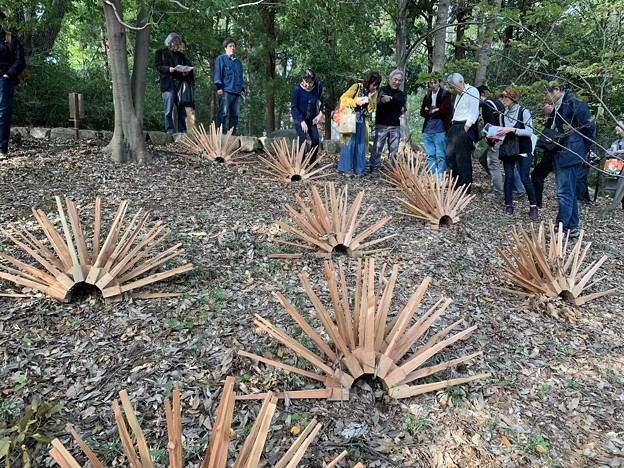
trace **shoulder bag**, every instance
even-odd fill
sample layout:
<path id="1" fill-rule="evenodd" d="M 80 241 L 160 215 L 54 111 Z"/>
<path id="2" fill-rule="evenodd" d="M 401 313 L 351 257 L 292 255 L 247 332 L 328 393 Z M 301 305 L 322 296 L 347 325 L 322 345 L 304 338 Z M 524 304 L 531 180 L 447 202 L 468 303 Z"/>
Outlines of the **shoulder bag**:
<path id="1" fill-rule="evenodd" d="M 189 107 L 194 108 L 194 89 L 192 84 L 187 81 L 181 81 L 178 90 L 177 94 L 178 100 L 178 105 L 182 107 Z"/>

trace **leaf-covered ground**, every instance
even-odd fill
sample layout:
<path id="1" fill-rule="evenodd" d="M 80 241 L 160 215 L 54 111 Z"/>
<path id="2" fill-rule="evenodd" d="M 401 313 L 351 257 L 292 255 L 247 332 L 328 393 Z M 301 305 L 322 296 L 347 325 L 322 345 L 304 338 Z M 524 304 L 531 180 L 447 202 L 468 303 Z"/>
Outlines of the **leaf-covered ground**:
<path id="1" fill-rule="evenodd" d="M 101 197 L 109 221 L 121 200 L 129 199 L 131 215 L 140 208 L 152 211 L 151 220 L 163 219 L 173 232 L 168 245 L 181 241 L 195 268 L 191 273 L 148 287 L 144 290 L 194 293 L 181 298 L 103 302 L 97 291 L 79 290 L 70 304 L 40 298 L 0 298 L 0 414 L 4 425 L 37 395 L 47 402 L 65 405 L 56 423 L 71 421 L 99 455 L 111 464 L 124 465 L 110 404 L 122 389 L 129 391 L 159 466 L 166 465 L 166 428 L 162 404 L 178 381 L 183 394 L 183 426 L 187 466 L 196 466 L 202 458 L 225 376 L 236 375 L 238 393 L 315 388 L 317 383 L 252 362 L 235 354 L 241 349 L 295 362 L 296 357 L 254 326 L 254 314 L 259 314 L 299 337 L 300 331 L 271 294 L 280 290 L 300 311 L 314 315 L 297 275 L 307 271 L 319 292 L 324 288 L 322 260 L 308 253 L 296 260 L 268 259 L 269 254 L 289 250 L 273 241 L 280 233 L 275 220 L 289 221 L 282 205 L 295 203 L 295 193 L 305 196 L 308 184 L 281 185 L 260 180 L 254 165 L 236 167 L 192 162 L 177 155 L 177 148 L 154 149 L 154 162 L 147 167 L 114 164 L 101 154 L 102 142 L 63 143 L 26 140 L 0 168 L 0 227 L 7 229 L 18 224 L 34 226 L 31 206 L 56 214 L 54 195 L 72 197 L 85 217 L 91 216 L 96 195 Z M 502 202 L 489 194 L 489 183 L 475 162 L 475 198 L 456 226 L 435 231 L 397 213 L 396 193 L 382 179 L 346 178 L 331 170 L 327 180 L 349 185 L 352 196 L 365 188 L 365 205 L 375 205 L 365 225 L 391 213 L 394 217 L 379 235 L 397 233 L 377 262 L 401 267 L 392 311 L 396 312 L 427 275 L 433 278 L 423 305 L 431 305 L 442 295 L 455 300 L 435 330 L 462 318 L 462 328 L 477 324 L 477 333 L 445 351 L 449 358 L 482 350 L 483 356 L 435 377 L 441 380 L 491 371 L 492 378 L 401 401 L 390 400 L 374 379 L 358 381 L 347 403 L 301 400 L 280 401 L 265 450 L 269 466 L 293 439 L 291 432 L 316 416 L 324 426 L 303 464 L 318 467 L 347 447 L 350 467 L 359 459 L 367 466 L 624 466 L 624 381 L 622 284 L 624 280 L 622 210 L 603 220 L 599 217 L 608 199 L 581 208 L 581 220 L 591 244 L 590 261 L 608 255 L 593 291 L 617 287 L 619 292 L 584 305 L 571 323 L 552 316 L 567 306 L 498 292 L 493 286 L 511 286 L 490 267 L 501 263 L 494 246 L 505 244 L 512 225 L 529 226 L 527 198 L 516 196 L 516 216 L 502 215 Z M 238 402 L 236 406 L 231 454 L 236 453 L 260 406 L 258 402 Z M 557 204 L 551 176 L 545 195 L 544 219 L 555 217 Z M 34 466 L 51 466 L 46 447 L 35 454 Z M 0 279 L 0 292 L 27 292 L 6 281 Z M 57 434 L 76 456 L 79 452 L 61 427 Z M 0 249 L 20 256 L 19 251 L 2 237 Z M 356 260 L 344 258 L 351 273 Z"/>

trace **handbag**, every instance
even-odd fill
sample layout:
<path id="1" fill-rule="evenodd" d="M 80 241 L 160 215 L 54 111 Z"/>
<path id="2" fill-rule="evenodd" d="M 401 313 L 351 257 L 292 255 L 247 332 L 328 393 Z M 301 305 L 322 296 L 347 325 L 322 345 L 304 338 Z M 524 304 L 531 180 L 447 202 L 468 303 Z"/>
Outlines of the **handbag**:
<path id="1" fill-rule="evenodd" d="M 341 113 L 340 118 L 339 126 L 338 130 L 340 134 L 351 134 L 356 132 L 356 115 L 351 109 L 347 108 Z"/>
<path id="2" fill-rule="evenodd" d="M 513 134 L 507 134 L 501 146 L 500 146 L 498 155 L 500 160 L 503 160 L 518 157 L 520 152 L 519 147 L 519 142 L 517 137 Z"/>
<path id="3" fill-rule="evenodd" d="M 546 151 L 551 151 L 555 150 L 560 147 L 564 144 L 568 134 L 563 134 L 554 129 L 549 128 L 545 128 L 540 135 L 536 144 L 536 147 L 542 149 Z"/>
<path id="4" fill-rule="evenodd" d="M 192 84 L 186 81 L 181 81 L 178 90 L 177 94 L 178 100 L 178 105 L 181 107 L 189 107 L 194 108 L 194 88 Z"/>

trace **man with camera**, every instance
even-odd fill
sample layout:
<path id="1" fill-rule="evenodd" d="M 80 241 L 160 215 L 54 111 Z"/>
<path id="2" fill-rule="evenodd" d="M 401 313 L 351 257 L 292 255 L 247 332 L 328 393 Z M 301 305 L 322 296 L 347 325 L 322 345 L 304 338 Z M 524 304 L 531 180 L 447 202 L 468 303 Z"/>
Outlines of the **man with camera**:
<path id="1" fill-rule="evenodd" d="M 555 173 L 559 206 L 555 224 L 563 223 L 564 231 L 569 232 L 570 238 L 577 238 L 579 234 L 579 216 L 577 196 L 577 182 L 583 165 L 595 159 L 593 150 L 595 142 L 595 124 L 591 119 L 590 111 L 586 102 L 576 99 L 568 89 L 564 89 L 561 84 L 555 81 L 543 87 L 545 106 L 544 110 L 550 113 L 546 129 L 553 131 L 552 135 L 556 135 L 551 153 L 553 166 Z"/>

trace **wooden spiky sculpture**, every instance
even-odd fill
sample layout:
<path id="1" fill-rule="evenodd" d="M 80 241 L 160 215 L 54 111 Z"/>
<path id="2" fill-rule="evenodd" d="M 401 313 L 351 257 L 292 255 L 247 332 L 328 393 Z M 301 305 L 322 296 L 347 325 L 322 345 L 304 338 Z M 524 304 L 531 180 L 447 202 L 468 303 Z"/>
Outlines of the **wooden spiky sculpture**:
<path id="1" fill-rule="evenodd" d="M 421 220 L 433 229 L 439 229 L 439 225 L 450 225 L 459 222 L 459 213 L 464 210 L 475 195 L 467 194 L 468 186 L 456 186 L 457 178 L 452 178 L 447 172 L 440 178 L 435 174 L 429 174 L 424 159 L 413 153 L 407 153 L 401 157 L 397 157 L 395 167 L 386 174 L 390 183 L 401 191 L 405 199 L 398 198 L 399 203 L 405 210 L 405 214 Z"/>
<path id="2" fill-rule="evenodd" d="M 564 231 L 560 222 L 556 233 L 554 224 L 550 220 L 549 224 L 550 242 L 547 238 L 544 222 L 540 223 L 537 233 L 532 223 L 529 234 L 522 228 L 512 228 L 511 243 L 503 249 L 496 247 L 505 265 L 493 268 L 511 281 L 525 290 L 523 291 L 499 287 L 496 288 L 517 295 L 530 297 L 541 294 L 551 298 L 560 297 L 572 304 L 579 306 L 586 302 L 616 291 L 612 289 L 581 296 L 584 291 L 598 284 L 600 280 L 588 283 L 608 257 L 604 256 L 580 270 L 591 244 L 589 241 L 582 249 L 583 229 L 574 245 Z"/>
<path id="3" fill-rule="evenodd" d="M 150 450 L 126 392 L 122 390 L 119 394 L 122 406 L 117 402 L 113 402 L 113 409 L 124 452 L 128 460 L 128 466 L 135 468 L 153 468 Z M 213 427 L 212 436 L 202 463 L 202 468 L 223 468 L 227 466 L 231 427 L 234 409 L 235 396 L 233 391 L 234 377 L 227 377 L 223 393 Z M 276 408 L 277 397 L 267 394 L 253 426 L 233 465 L 234 468 L 257 468 L 260 464 L 260 460 L 272 418 Z M 184 468 L 182 437 L 180 392 L 177 384 L 173 394 L 173 406 L 167 398 L 164 403 L 167 424 L 169 461 L 169 468 Z M 274 466 L 278 468 L 296 467 L 313 439 L 314 439 L 322 427 L 314 418 L 285 454 Z M 61 467 L 80 468 L 79 464 L 66 448 L 58 439 L 53 439 L 50 454 Z M 104 468 L 104 463 L 99 460 L 91 448 L 83 440 L 74 428 L 69 423 L 66 427 L 93 467 Z M 337 462 L 346 456 L 348 452 L 344 451 L 327 466 L 335 466 Z M 138 454 L 127 427 L 132 430 L 138 449 Z"/>
<path id="4" fill-rule="evenodd" d="M 203 124 L 191 129 L 190 133 L 190 137 L 185 135 L 181 141 L 183 145 L 201 157 L 208 160 L 228 164 L 235 164 L 241 162 L 237 154 L 240 150 L 240 138 L 232 135 L 234 130 L 232 127 L 224 136 L 220 126 L 218 129 L 213 121 L 210 126 L 210 133 L 206 132 Z"/>
<path id="5" fill-rule="evenodd" d="M 431 330 L 432 325 L 444 312 L 452 301 L 441 299 L 416 320 L 417 310 L 431 280 L 426 278 L 399 313 L 389 320 L 390 307 L 398 272 L 396 265 L 389 279 L 385 282 L 381 272 L 376 282 L 374 260 L 366 260 L 362 269 L 362 261 L 358 259 L 353 302 L 351 306 L 343 265 L 339 263 L 338 279 L 332 262 L 325 261 L 325 270 L 333 317 L 314 291 L 306 274 L 300 275 L 302 284 L 322 323 L 329 343 L 316 332 L 281 293 L 274 294 L 302 330 L 320 350 L 320 354 L 315 353 L 257 314 L 256 325 L 313 365 L 319 372 L 308 371 L 244 351 L 239 351 L 240 355 L 322 382 L 326 388 L 288 392 L 288 398 L 325 398 L 331 400 L 348 400 L 351 384 L 360 376 L 367 374 L 380 378 L 392 398 L 404 398 L 490 376 L 486 374 L 417 385 L 410 385 L 415 381 L 476 357 L 479 352 L 437 364 L 424 365 L 438 353 L 455 342 L 468 338 L 475 330 L 474 326 L 450 336 L 451 331 L 462 323 L 460 319 L 436 333 Z M 412 349 L 422 337 L 423 341 L 417 349 Z"/>
<path id="6" fill-rule="evenodd" d="M 0 233 L 10 240 L 37 261 L 38 266 L 33 266 L 1 252 L 0 257 L 5 263 L 0 262 L 0 277 L 19 285 L 31 288 L 61 301 L 69 301 L 76 286 L 82 283 L 94 285 L 101 290 L 104 298 L 118 300 L 122 299 L 122 294 L 192 269 L 193 265 L 188 263 L 167 271 L 155 273 L 141 279 L 136 279 L 181 254 L 181 243 L 151 257 L 152 251 L 162 243 L 171 232 L 158 220 L 148 232 L 143 232 L 150 213 L 138 212 L 127 225 L 123 225 L 128 206 L 128 201 L 122 201 L 112 222 L 109 233 L 101 246 L 101 198 L 96 198 L 93 237 L 89 239 L 84 231 L 74 202 L 66 197 L 66 214 L 60 198 L 56 197 L 62 232 L 58 232 L 51 221 L 42 210 L 33 208 L 33 214 L 45 238 L 41 240 L 25 228 L 18 228 L 11 232 L 0 228 Z M 164 296 L 172 294 L 150 294 L 146 297 Z"/>
<path id="7" fill-rule="evenodd" d="M 283 138 L 271 143 L 275 154 L 268 151 L 265 147 L 264 151 L 265 155 L 258 158 L 266 167 L 257 169 L 261 172 L 267 175 L 270 179 L 285 182 L 291 182 L 300 181 L 308 179 L 312 180 L 325 177 L 321 172 L 328 167 L 332 165 L 331 163 L 324 166 L 319 166 L 325 155 L 318 155 L 313 167 L 310 162 L 316 150 L 308 151 L 307 156 L 303 157 L 305 150 L 305 145 L 299 145 L 299 139 L 294 140 L 289 149 L 287 139 Z"/>
<path id="8" fill-rule="evenodd" d="M 284 205 L 296 226 L 296 228 L 280 221 L 276 222 L 280 227 L 306 243 L 304 244 L 277 239 L 277 242 L 296 246 L 310 250 L 317 250 L 321 256 L 330 257 L 333 252 L 345 253 L 350 256 L 356 252 L 370 254 L 387 249 L 365 250 L 365 249 L 391 238 L 397 234 L 390 235 L 371 241 L 363 242 L 390 221 L 391 216 L 386 216 L 357 234 L 356 230 L 373 207 L 369 206 L 360 217 L 360 211 L 365 192 L 361 190 L 350 207 L 348 203 L 348 185 L 337 194 L 334 183 L 327 183 L 324 189 L 324 197 L 320 194 L 316 186 L 312 186 L 309 198 L 309 207 L 299 195 L 295 195 L 301 209 L 301 214 L 288 204 Z"/>

